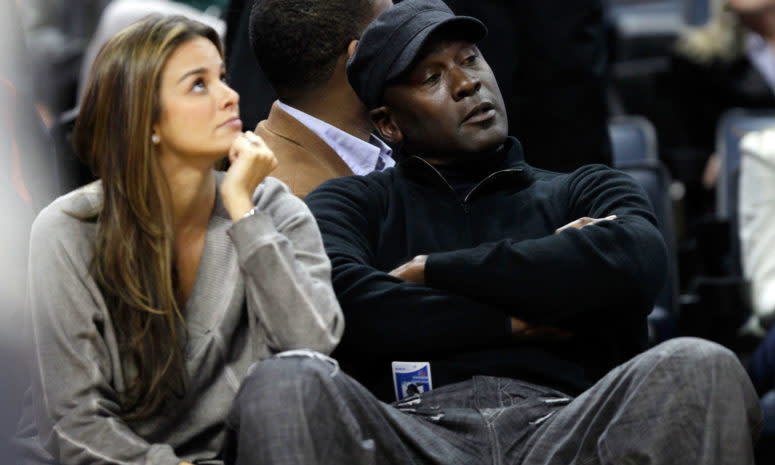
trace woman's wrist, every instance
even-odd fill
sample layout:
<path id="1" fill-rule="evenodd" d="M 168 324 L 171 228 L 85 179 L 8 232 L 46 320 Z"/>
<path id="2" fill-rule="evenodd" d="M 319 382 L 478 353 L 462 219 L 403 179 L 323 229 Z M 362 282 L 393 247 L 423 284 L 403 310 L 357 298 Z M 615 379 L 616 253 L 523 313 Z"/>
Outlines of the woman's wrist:
<path id="1" fill-rule="evenodd" d="M 234 194 L 222 191 L 222 194 L 224 205 L 228 212 L 233 222 L 236 222 L 243 218 L 254 206 L 253 202 L 250 195 L 244 193 L 240 194 Z"/>

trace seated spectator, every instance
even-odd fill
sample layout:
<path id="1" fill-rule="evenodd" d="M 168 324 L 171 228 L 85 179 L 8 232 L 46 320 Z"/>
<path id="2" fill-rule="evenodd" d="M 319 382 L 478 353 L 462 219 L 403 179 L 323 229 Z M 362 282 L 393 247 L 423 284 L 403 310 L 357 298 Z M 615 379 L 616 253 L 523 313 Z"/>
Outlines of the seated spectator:
<path id="1" fill-rule="evenodd" d="M 756 109 L 775 109 L 775 0 L 711 0 L 711 20 L 703 27 L 689 30 L 677 43 L 671 66 L 672 87 L 671 110 L 675 121 L 663 133 L 663 145 L 667 147 L 665 156 L 674 178 L 681 180 L 686 186 L 687 213 L 691 222 L 712 211 L 714 204 L 713 188 L 718 176 L 718 159 L 711 155 L 715 149 L 717 125 L 724 111 L 737 107 Z"/>
<path id="2" fill-rule="evenodd" d="M 151 16 L 115 35 L 97 56 L 74 131 L 74 144 L 101 179 L 56 200 L 37 216 L 31 234 L 29 323 L 33 332 L 32 382 L 19 433 L 31 463 L 83 464 L 87 463 L 172 464 L 218 460 L 225 438 L 224 420 L 240 383 L 252 362 L 289 349 L 311 349 L 330 353 L 340 337 L 344 323 L 330 283 L 330 268 L 314 219 L 306 207 L 279 181 L 267 176 L 276 165 L 275 156 L 255 133 L 242 133 L 237 94 L 224 83 L 225 67 L 218 33 L 205 25 L 182 17 Z M 231 164 L 227 173 L 215 172 L 212 165 L 228 154 Z"/>
<path id="3" fill-rule="evenodd" d="M 258 363 L 243 384 L 230 418 L 238 439 L 237 464 L 393 463 L 650 464 L 751 464 L 753 440 L 762 424 L 755 391 L 735 355 L 716 344 L 696 339 L 674 339 L 641 354 L 646 334 L 646 319 L 666 271 L 665 248 L 644 192 L 628 176 L 600 165 L 586 166 L 566 175 L 535 169 L 524 162 L 519 141 L 507 136 L 507 114 L 495 77 L 475 44 L 487 33 L 482 23 L 470 17 L 455 16 L 441 0 L 406 0 L 381 14 L 365 31 L 347 67 L 348 77 L 385 141 L 402 145 L 406 158 L 394 168 L 364 176 L 348 176 L 328 181 L 304 198 L 317 218 L 332 265 L 334 285 L 349 324 L 338 353 L 342 371 L 312 359 L 273 359 Z"/>
<path id="4" fill-rule="evenodd" d="M 759 330 L 754 331 L 761 334 L 775 322 L 775 128 L 749 133 L 741 141 L 741 150 L 739 212 L 739 230 L 742 262 L 744 277 L 751 283 L 751 299 L 753 315 L 748 325 Z"/>
<path id="5" fill-rule="evenodd" d="M 334 177 L 378 171 L 394 165 L 391 148 L 374 135 L 367 110 L 350 86 L 345 73 L 345 66 L 363 30 L 378 14 L 392 6 L 391 0 L 256 0 L 250 14 L 250 40 L 258 63 L 279 96 L 272 106 L 268 118 L 257 125 L 255 131 L 277 155 L 279 166 L 273 175 L 287 184 L 293 193 L 302 198 L 323 182 Z"/>

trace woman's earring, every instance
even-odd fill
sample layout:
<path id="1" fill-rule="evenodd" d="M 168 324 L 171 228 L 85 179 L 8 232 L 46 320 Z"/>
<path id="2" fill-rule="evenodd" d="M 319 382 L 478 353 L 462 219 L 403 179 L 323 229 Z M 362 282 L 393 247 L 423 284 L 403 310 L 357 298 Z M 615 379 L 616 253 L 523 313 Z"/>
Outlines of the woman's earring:
<path id="1" fill-rule="evenodd" d="M 160 140 L 157 134 L 153 134 L 151 138 L 153 144 L 157 144 L 161 141 Z"/>

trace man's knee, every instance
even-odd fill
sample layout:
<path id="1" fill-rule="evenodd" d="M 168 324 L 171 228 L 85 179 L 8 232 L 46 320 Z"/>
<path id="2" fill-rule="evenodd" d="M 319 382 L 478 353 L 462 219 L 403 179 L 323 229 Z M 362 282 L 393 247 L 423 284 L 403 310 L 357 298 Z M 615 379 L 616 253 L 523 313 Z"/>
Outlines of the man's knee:
<path id="1" fill-rule="evenodd" d="M 738 386 L 745 385 L 746 390 L 750 382 L 736 355 L 728 349 L 716 343 L 698 338 L 682 337 L 663 342 L 644 354 L 663 369 L 658 371 L 668 371 L 673 378 L 684 379 L 685 386 L 706 387 L 710 389 L 716 389 L 728 386 Z"/>
<path id="2" fill-rule="evenodd" d="M 654 347 L 652 351 L 658 353 L 662 356 L 678 359 L 679 361 L 688 360 L 698 363 L 725 361 L 737 361 L 736 355 L 728 349 L 714 342 L 698 338 L 690 337 L 681 337 L 668 340 Z"/>
<path id="3" fill-rule="evenodd" d="M 709 370 L 728 370 L 741 371 L 741 367 L 738 359 L 732 351 L 714 342 L 702 339 L 690 337 L 680 337 L 663 342 L 649 351 L 658 357 L 677 367 L 685 367 L 693 372 Z"/>
<path id="4" fill-rule="evenodd" d="M 703 339 L 688 337 L 681 337 L 666 341 L 641 354 L 618 369 L 615 373 L 648 390 L 659 389 L 669 389 L 677 396 L 679 390 L 693 396 L 720 385 L 737 385 L 748 381 L 743 369 L 734 353 L 720 345 Z"/>

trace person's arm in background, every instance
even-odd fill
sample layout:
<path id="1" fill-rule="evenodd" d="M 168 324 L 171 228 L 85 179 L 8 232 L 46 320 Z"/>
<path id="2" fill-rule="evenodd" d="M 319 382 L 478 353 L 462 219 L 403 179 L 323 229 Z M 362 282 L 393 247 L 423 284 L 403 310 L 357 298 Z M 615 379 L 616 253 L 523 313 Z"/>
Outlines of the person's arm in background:
<path id="1" fill-rule="evenodd" d="M 746 135 L 741 142 L 742 155 L 740 169 L 739 196 L 739 230 L 741 250 L 741 258 L 745 278 L 751 281 L 752 300 L 754 315 L 757 319 L 771 322 L 775 312 L 775 130 L 767 130 Z"/>
<path id="2" fill-rule="evenodd" d="M 580 315 L 594 316 L 589 312 L 611 306 L 600 304 L 604 301 L 622 302 L 622 311 L 630 312 L 626 318 L 633 318 L 632 309 L 649 310 L 663 282 L 666 271 L 666 250 L 647 199 L 641 188 L 629 177 L 619 172 L 599 167 L 589 167 L 578 171 L 568 185 L 567 195 L 569 218 L 589 217 L 600 220 L 614 214 L 616 218 L 579 228 L 572 227 L 539 239 L 518 241 L 510 239 L 487 243 L 471 248 L 428 255 L 424 269 L 426 285 L 466 296 L 477 301 L 511 309 L 511 315 L 534 325 L 556 325 Z M 519 301 L 519 306 L 508 305 Z"/>
<path id="3" fill-rule="evenodd" d="M 502 310 L 449 291 L 419 285 L 402 280 L 374 267 L 376 231 L 380 222 L 379 216 L 380 204 L 385 199 L 384 186 L 377 186 L 367 178 L 347 177 L 327 182 L 307 196 L 305 200 L 316 218 L 322 234 L 326 250 L 331 261 L 334 288 L 345 315 L 348 332 L 342 343 L 369 355 L 455 351 L 463 347 L 485 346 L 497 343 L 509 336 L 508 318 Z"/>

